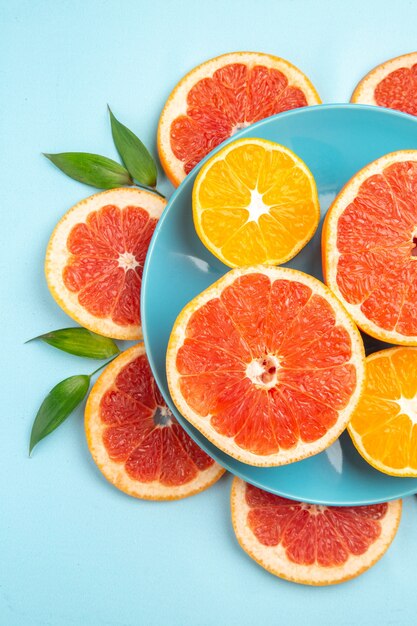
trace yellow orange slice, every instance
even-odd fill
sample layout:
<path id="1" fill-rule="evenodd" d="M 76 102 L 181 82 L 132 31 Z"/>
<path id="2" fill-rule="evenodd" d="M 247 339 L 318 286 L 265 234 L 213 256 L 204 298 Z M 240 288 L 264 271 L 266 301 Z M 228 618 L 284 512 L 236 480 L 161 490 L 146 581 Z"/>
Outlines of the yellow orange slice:
<path id="1" fill-rule="evenodd" d="M 117 488 L 134 497 L 153 500 L 171 500 L 193 495 L 211 486 L 224 473 L 224 469 L 199 448 L 177 422 L 163 400 L 151 372 L 143 344 L 138 344 L 124 352 L 108 365 L 95 384 L 88 398 L 85 413 L 85 426 L 88 445 L 93 458 L 101 472 Z"/>
<path id="2" fill-rule="evenodd" d="M 318 225 L 320 213 L 316 184 L 310 171 L 302 160 L 284 146 L 261 139 L 241 139 L 229 144 L 212 157 L 201 169 L 196 179 L 193 190 L 193 214 L 196 230 L 204 245 L 225 264 L 232 267 L 265 263 L 274 265 L 283 263 L 293 258 L 312 237 Z"/>
<path id="3" fill-rule="evenodd" d="M 96 194 L 78 203 L 62 217 L 52 234 L 46 251 L 45 272 L 48 286 L 53 297 L 65 312 L 81 325 L 99 334 L 125 340 L 141 338 L 140 295 L 143 268 L 148 247 L 157 222 L 166 204 L 165 200 L 152 193 L 133 188 L 119 188 Z"/>
<path id="4" fill-rule="evenodd" d="M 322 240 L 323 268 L 325 279 L 329 287 L 342 302 L 361 329 L 370 335 L 387 342 L 405 345 L 417 345 L 417 310 L 415 305 L 417 293 L 417 151 L 407 150 L 387 154 L 368 165 L 354 176 L 339 193 L 329 210 L 324 223 Z"/>
<path id="5" fill-rule="evenodd" d="M 417 52 L 413 52 L 389 60 L 379 65 L 365 76 L 359 83 L 352 94 L 351 101 L 355 103 L 360 103 L 380 106 L 394 109 L 417 116 Z"/>
<path id="6" fill-rule="evenodd" d="M 377 562 L 385 553 L 396 535 L 401 516 L 402 504 L 401 500 L 363 506 L 340 507 L 309 504 L 286 499 L 261 490 L 236 478 L 233 482 L 231 496 L 232 522 L 237 539 L 244 551 L 261 566 L 276 576 L 297 583 L 309 585 L 329 585 L 344 582 L 361 574 Z"/>
<path id="7" fill-rule="evenodd" d="M 289 463 L 316 454 L 331 444 L 344 429 L 360 397 L 364 374 L 364 354 L 362 340 L 356 327 L 339 302 L 321 282 L 306 274 L 286 268 L 259 266 L 251 268 L 232 270 L 190 302 L 179 315 L 172 330 L 167 351 L 167 378 L 172 399 L 182 415 L 219 448 L 239 460 L 252 465 L 275 466 Z"/>
<path id="8" fill-rule="evenodd" d="M 375 468 L 385 473 L 395 476 L 417 477 L 417 348 L 398 347 L 380 351 L 368 356 L 366 360 L 366 385 L 358 405 L 352 416 L 348 429 L 354 444 L 361 455 Z"/>
<path id="9" fill-rule="evenodd" d="M 255 52 L 234 52 L 211 59 L 190 71 L 178 84 L 169 97 L 160 117 L 157 142 L 160 160 L 167 175 L 174 185 L 178 185 L 196 164 L 211 150 L 238 130 L 264 118 L 283 111 L 309 105 L 320 104 L 320 99 L 309 79 L 296 67 L 284 59 L 267 54 Z"/>

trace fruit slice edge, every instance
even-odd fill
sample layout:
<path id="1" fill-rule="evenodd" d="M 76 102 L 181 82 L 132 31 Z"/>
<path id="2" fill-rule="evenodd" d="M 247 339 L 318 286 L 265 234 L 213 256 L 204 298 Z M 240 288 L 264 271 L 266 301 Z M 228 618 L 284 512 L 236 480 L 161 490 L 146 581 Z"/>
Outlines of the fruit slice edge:
<path id="1" fill-rule="evenodd" d="M 85 429 L 88 447 L 97 466 L 107 480 L 118 489 L 131 496 L 142 499 L 151 500 L 175 500 L 194 495 L 208 488 L 216 482 L 225 472 L 224 468 L 214 461 L 209 467 L 198 472 L 194 479 L 181 485 L 165 485 L 158 481 L 144 482 L 134 479 L 127 474 L 123 463 L 115 461 L 110 458 L 102 439 L 105 430 L 100 415 L 100 402 L 108 390 L 112 389 L 117 376 L 136 358 L 146 354 L 144 345 L 139 343 L 124 351 L 113 361 L 106 368 L 96 381 L 88 397 L 85 410 Z M 191 441 L 192 447 L 196 445 Z M 184 433 L 186 439 L 188 435 Z"/>
<path id="2" fill-rule="evenodd" d="M 162 111 L 158 125 L 157 140 L 158 154 L 165 173 L 174 186 L 178 186 L 185 177 L 184 163 L 175 156 L 171 146 L 170 139 L 171 125 L 178 116 L 185 115 L 187 110 L 187 98 L 190 91 L 200 80 L 209 78 L 218 70 L 229 64 L 240 63 L 249 66 L 258 65 L 277 70 L 290 78 L 290 85 L 303 90 L 308 105 L 314 105 L 321 104 L 321 100 L 316 90 L 306 75 L 294 65 L 284 59 L 266 53 L 243 51 L 229 53 L 207 60 L 191 70 L 177 83 L 170 95 Z M 216 140 L 211 146 L 211 150 L 221 142 Z M 221 139 L 226 139 L 230 134 Z"/>
<path id="3" fill-rule="evenodd" d="M 249 268 L 238 268 L 229 272 L 187 305 L 179 315 L 175 323 L 169 340 L 167 352 L 167 376 L 170 393 L 173 401 L 180 413 L 208 439 L 220 449 L 238 460 L 251 465 L 268 467 L 291 463 L 316 454 L 331 445 L 346 427 L 352 411 L 359 400 L 364 380 L 364 352 L 362 340 L 356 326 L 335 297 L 319 280 L 296 270 L 264 266 L 257 266 Z M 336 423 L 328 429 L 325 435 L 312 443 L 304 443 L 299 439 L 297 445 L 287 450 L 280 450 L 277 454 L 262 455 L 254 453 L 241 447 L 231 438 L 216 431 L 209 421 L 205 419 L 190 407 L 182 394 L 180 386 L 180 377 L 176 364 L 177 353 L 184 342 L 187 325 L 193 313 L 213 298 L 218 297 L 228 285 L 232 284 L 237 278 L 253 273 L 266 275 L 273 280 L 280 279 L 293 280 L 311 287 L 313 292 L 321 295 L 335 308 L 337 321 L 349 334 L 352 346 L 351 360 L 354 364 L 357 378 L 356 386 L 346 406 L 339 411 Z"/>
<path id="4" fill-rule="evenodd" d="M 391 476 L 417 478 L 417 454 L 414 455 L 414 467 L 409 463 L 401 467 L 398 461 L 404 445 L 409 447 L 408 462 L 417 440 L 417 427 L 414 422 L 415 416 L 402 413 L 394 398 L 398 394 L 393 385 L 399 389 L 403 398 L 410 400 L 411 390 L 415 401 L 417 394 L 417 383 L 413 385 L 417 371 L 417 348 L 409 347 L 393 347 L 370 354 L 366 359 L 368 372 L 367 383 L 358 406 L 348 425 L 348 431 L 354 445 L 361 456 L 373 467 L 379 471 Z M 396 466 L 387 463 L 388 457 L 379 458 L 375 451 L 371 453 L 363 440 L 365 434 L 368 442 L 372 445 L 372 440 L 379 445 L 385 443 L 390 451 L 389 458 L 395 460 Z M 363 415 L 367 415 L 373 403 L 375 407 L 375 416 L 380 416 L 379 425 L 375 424 L 368 430 L 362 433 L 361 407 L 364 407 Z M 385 378 L 378 383 L 378 363 L 389 358 L 389 373 L 383 365 L 379 374 Z M 415 362 L 409 369 L 408 373 L 409 381 L 403 380 L 406 374 L 407 362 L 414 357 Z M 389 409 L 393 407 L 394 422 L 392 417 L 387 415 L 385 419 L 382 409 Z M 398 417 L 402 414 L 410 417 L 408 421 Z M 406 434 L 405 429 L 411 425 L 410 434 Z M 401 371 L 398 375 L 396 366 L 398 362 Z M 390 425 L 394 429 L 391 437 L 389 431 Z M 370 367 L 374 370 L 371 376 Z M 404 429 L 402 433 L 400 426 Z M 371 436 L 374 431 L 374 437 Z"/>
<path id="5" fill-rule="evenodd" d="M 322 257 L 324 278 L 327 285 L 342 303 L 355 321 L 359 328 L 371 336 L 386 342 L 400 345 L 417 346 L 417 335 L 405 335 L 394 330 L 387 330 L 368 318 L 362 311 L 359 305 L 355 305 L 348 302 L 339 289 L 337 278 L 338 272 L 338 261 L 340 253 L 337 247 L 338 231 L 338 221 L 345 211 L 358 195 L 361 186 L 374 176 L 379 174 L 388 167 L 406 161 L 417 162 L 417 150 L 403 150 L 390 153 L 383 156 L 367 165 L 354 175 L 345 185 L 336 197 L 329 209 L 324 220 L 322 234 Z"/>
<path id="6" fill-rule="evenodd" d="M 235 477 L 232 484 L 231 495 L 231 507 L 233 528 L 238 542 L 243 550 L 262 567 L 276 576 L 291 582 L 308 585 L 319 586 L 331 585 L 347 581 L 363 573 L 375 564 L 385 553 L 395 537 L 401 517 L 402 507 L 402 500 L 394 500 L 387 503 L 387 511 L 381 523 L 381 534 L 369 547 L 365 553 L 359 556 L 350 555 L 343 565 L 336 566 L 304 565 L 290 560 L 280 545 L 274 546 L 263 545 L 253 533 L 248 524 L 247 517 L 251 509 L 246 500 L 246 490 L 247 484 L 239 478 Z M 292 547 L 293 551 L 297 539 L 302 539 L 302 532 L 294 537 Z M 272 495 L 264 492 L 267 497 Z M 279 529 L 279 519 L 277 525 Z"/>
<path id="7" fill-rule="evenodd" d="M 417 71 L 413 76 L 411 68 L 417 64 L 417 52 L 412 52 L 388 60 L 375 67 L 362 78 L 353 91 L 351 98 L 351 103 L 366 104 L 387 107 L 399 111 L 415 115 L 417 114 L 417 99 L 415 87 L 417 79 Z M 402 90 L 398 89 L 402 85 Z"/>
<path id="8" fill-rule="evenodd" d="M 68 239 L 78 229 L 85 228 L 86 220 L 97 217 L 100 213 L 103 223 L 114 206 L 122 212 L 132 206 L 139 212 L 148 213 L 148 220 L 156 223 L 166 205 L 166 201 L 151 192 L 130 188 L 117 188 L 95 194 L 79 202 L 66 212 L 56 226 L 50 238 L 47 248 L 45 260 L 45 274 L 49 290 L 57 303 L 72 319 L 92 331 L 102 335 L 124 340 L 141 339 L 142 331 L 140 324 L 125 323 L 122 325 L 115 322 L 109 314 L 97 315 L 91 312 L 80 303 L 79 296 L 83 290 L 70 291 L 64 281 L 64 273 L 74 257 L 68 249 Z M 109 239 L 109 231 L 98 228 L 93 231 L 98 246 L 111 248 L 115 242 Z M 81 268 L 85 275 L 91 271 L 89 264 L 96 259 L 94 252 L 80 259 L 82 267 L 75 266 L 74 276 L 76 281 Z M 104 287 L 108 290 L 111 284 L 104 279 L 115 280 L 114 288 L 117 289 L 117 278 L 110 278 L 116 273 L 101 274 L 97 264 L 97 277 L 105 281 Z M 131 287 L 136 305 L 139 309 L 140 287 L 136 278 Z M 145 247 L 141 251 L 141 263 L 146 253 L 150 232 L 146 237 Z M 100 259 L 95 262 L 106 266 L 106 259 Z M 137 274 L 130 270 L 124 275 L 130 279 L 129 274 Z M 121 311 L 125 307 L 125 303 L 120 302 Z M 134 235 L 134 224 L 129 232 Z M 115 259 L 111 259 L 111 263 L 117 266 Z M 106 249 L 104 256 L 108 254 Z"/>
<path id="9" fill-rule="evenodd" d="M 293 152 L 285 146 L 263 139 L 249 138 L 235 140 L 223 148 L 204 164 L 197 176 L 193 187 L 192 198 L 194 223 L 198 236 L 211 253 L 229 267 L 245 266 L 263 263 L 274 265 L 285 263 L 294 257 L 312 238 L 317 229 L 320 218 L 320 208 L 317 190 L 313 175 L 305 163 Z M 293 167 L 282 169 L 282 176 L 272 180 L 261 193 L 263 203 L 271 194 L 271 189 L 282 187 L 282 191 L 275 192 L 263 209 L 269 211 L 254 222 L 248 218 L 244 224 L 240 218 L 241 214 L 251 210 L 252 201 L 242 197 L 242 206 L 237 206 L 236 189 L 231 189 L 232 207 L 208 209 L 203 206 L 202 198 L 207 186 L 213 187 L 213 172 L 216 167 L 227 163 L 230 170 L 230 158 L 239 160 L 245 169 L 246 176 L 250 171 L 258 180 L 254 190 L 246 183 L 239 179 L 239 173 L 237 169 L 231 173 L 231 180 L 236 180 L 239 190 L 247 194 L 258 191 L 259 177 L 266 178 L 268 167 L 263 163 L 271 155 L 282 156 L 285 161 L 291 160 Z M 231 225 L 239 216 L 240 220 L 233 231 L 229 228 L 226 243 L 218 244 L 204 226 L 204 217 L 209 214 L 218 215 L 223 232 L 228 220 Z M 262 162 L 249 168 L 248 163 L 244 163 L 244 147 L 248 153 L 253 147 L 265 150 Z M 224 190 L 224 182 L 219 176 L 219 187 L 222 191 L 223 201 L 227 203 L 227 195 Z M 295 172 L 292 183 L 287 174 L 291 169 Z M 297 208 L 289 211 L 289 197 Z M 246 231 L 254 224 L 253 235 L 249 237 Z M 300 216 L 296 225 L 293 213 L 297 216 L 297 210 Z M 278 247 L 274 241 L 278 242 L 278 235 L 283 243 Z M 304 187 L 309 187 L 309 196 L 305 192 Z M 295 195 L 299 204 L 295 204 Z M 258 197 L 254 205 L 260 202 Z M 252 254 L 248 251 L 252 245 Z M 303 178 L 299 179 L 302 171 Z M 268 170 L 272 170 L 271 163 Z M 210 176 L 210 183 L 206 182 Z"/>

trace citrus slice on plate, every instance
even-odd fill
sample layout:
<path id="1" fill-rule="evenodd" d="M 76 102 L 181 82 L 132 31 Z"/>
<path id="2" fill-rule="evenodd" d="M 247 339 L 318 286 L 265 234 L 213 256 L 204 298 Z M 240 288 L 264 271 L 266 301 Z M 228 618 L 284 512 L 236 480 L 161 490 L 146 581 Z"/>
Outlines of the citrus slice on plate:
<path id="1" fill-rule="evenodd" d="M 352 95 L 351 102 L 374 105 L 398 110 L 413 115 L 417 115 L 417 52 L 413 52 L 389 60 L 378 66 L 370 72 L 359 82 Z"/>
<path id="2" fill-rule="evenodd" d="M 316 185 L 312 174 L 304 162 L 291 151 L 283 146 L 263 139 L 240 139 L 229 144 L 218 152 L 201 168 L 193 186 L 193 217 L 197 233 L 206 247 L 225 264 L 231 267 L 264 263 L 276 265 L 286 262 L 295 256 L 313 236 L 319 223 L 320 209 Z"/>
<path id="3" fill-rule="evenodd" d="M 136 189 L 120 188 L 96 194 L 78 203 L 62 217 L 52 234 L 46 251 L 45 270 L 48 287 L 56 301 L 66 313 L 81 325 L 99 334 L 125 340 L 141 338 L 140 295 L 143 268 L 148 247 L 157 222 L 166 204 L 165 200 L 152 193 Z"/>
<path id="4" fill-rule="evenodd" d="M 157 142 L 161 163 L 168 177 L 174 185 L 178 185 L 198 162 L 216 146 L 242 128 L 269 116 L 287 110 L 321 103 L 319 96 L 308 78 L 297 68 L 286 60 L 268 54 L 253 52 L 234 52 L 211 59 L 190 71 L 178 84 L 169 97 L 160 117 Z"/>
<path id="5" fill-rule="evenodd" d="M 239 543 L 245 552 L 260 565 L 274 575 L 293 582 L 310 585 L 328 585 L 344 582 L 364 572 L 384 555 L 396 534 L 401 517 L 402 501 L 398 500 L 377 504 L 341 507 L 317 505 L 286 499 L 269 493 L 235 478 L 232 485 L 231 504 L 233 528 Z"/>
<path id="6" fill-rule="evenodd" d="M 143 344 L 138 344 L 124 352 L 108 365 L 91 390 L 85 410 L 85 424 L 88 446 L 95 462 L 102 473 L 114 486 L 134 497 L 153 500 L 173 500 L 196 494 L 212 485 L 224 473 L 224 469 L 197 446 L 178 423 L 164 402 L 151 373 Z"/>
<path id="7" fill-rule="evenodd" d="M 342 302 L 361 329 L 380 340 L 396 344 L 417 345 L 417 310 L 415 305 L 417 293 L 417 151 L 410 150 L 387 154 L 367 166 L 354 176 L 341 191 L 328 211 L 323 228 L 323 270 L 328 286 Z"/>
<path id="8" fill-rule="evenodd" d="M 167 374 L 170 393 L 179 412 L 219 448 L 233 457 L 248 464 L 262 466 L 276 466 L 289 463 L 316 454 L 331 444 L 344 429 L 359 399 L 364 378 L 364 354 L 362 340 L 356 327 L 339 302 L 321 282 L 310 276 L 292 269 L 259 266 L 254 268 L 232 270 L 190 302 L 179 315 L 172 330 L 167 351 Z"/>
<path id="9" fill-rule="evenodd" d="M 376 352 L 366 358 L 366 382 L 363 394 L 348 426 L 349 433 L 357 450 L 373 467 L 391 476 L 417 477 L 417 348 L 398 347 Z"/>

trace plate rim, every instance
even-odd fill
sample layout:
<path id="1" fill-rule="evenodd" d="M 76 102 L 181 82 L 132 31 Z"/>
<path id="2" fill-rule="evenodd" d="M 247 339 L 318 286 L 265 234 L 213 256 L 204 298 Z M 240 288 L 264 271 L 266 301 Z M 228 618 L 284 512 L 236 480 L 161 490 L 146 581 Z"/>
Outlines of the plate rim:
<path id="1" fill-rule="evenodd" d="M 146 306 L 149 278 L 149 269 L 158 237 L 171 207 L 187 185 L 191 174 L 196 174 L 210 158 L 225 146 L 241 137 L 245 137 L 249 128 L 252 133 L 253 130 L 272 123 L 277 118 L 281 119 L 304 114 L 314 114 L 326 110 L 361 110 L 373 114 L 403 119 L 413 123 L 417 124 L 417 118 L 405 113 L 384 107 L 369 105 L 349 103 L 328 103 L 303 107 L 282 112 L 263 119 L 239 131 L 218 145 L 200 161 L 173 192 L 169 198 L 151 239 L 145 261 L 142 278 L 140 303 L 142 332 L 147 357 L 154 377 L 165 401 L 173 412 L 181 425 L 194 441 L 194 428 L 179 412 L 173 403 L 171 396 L 166 397 L 155 363 L 152 351 L 149 347 L 148 324 L 146 313 Z M 243 478 L 236 470 L 231 468 L 229 460 L 233 463 L 234 459 L 207 441 L 214 449 L 214 453 L 206 444 L 205 436 L 200 433 L 203 440 L 202 444 L 199 439 L 196 443 L 218 463 L 234 476 L 238 476 L 243 480 L 261 489 L 289 499 L 295 499 L 293 495 L 287 493 L 285 489 L 279 489 L 267 488 L 256 479 Z M 358 502 L 354 500 L 345 498 L 343 503 L 339 502 L 332 504 L 336 506 L 359 506 L 369 504 L 376 504 L 417 494 L 417 478 L 405 479 L 415 481 L 415 486 L 398 490 L 398 494 L 389 498 L 377 497 Z M 321 505 L 332 505 L 331 501 L 320 498 L 310 498 L 304 502 Z M 403 482 L 404 478 L 398 477 L 391 477 Z M 218 452 L 221 456 L 220 460 Z"/>

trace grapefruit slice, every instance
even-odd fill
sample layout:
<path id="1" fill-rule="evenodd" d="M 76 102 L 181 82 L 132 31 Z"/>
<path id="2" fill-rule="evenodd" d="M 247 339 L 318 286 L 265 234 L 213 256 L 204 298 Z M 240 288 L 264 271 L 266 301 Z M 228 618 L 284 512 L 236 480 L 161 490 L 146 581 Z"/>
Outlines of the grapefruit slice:
<path id="1" fill-rule="evenodd" d="M 319 223 L 320 209 L 316 185 L 312 174 L 303 161 L 287 148 L 278 144 L 261 139 L 241 139 L 231 143 L 214 155 L 201 169 L 196 179 L 193 190 L 193 214 L 196 230 L 204 245 L 225 264 L 231 267 L 263 263 L 280 264 L 292 259 L 313 236 Z"/>
<path id="2" fill-rule="evenodd" d="M 366 362 L 366 383 L 363 394 L 348 426 L 349 432 L 355 446 L 366 461 L 380 471 L 393 476 L 417 477 L 417 348 L 398 347 L 380 351 L 368 356 Z"/>
<path id="3" fill-rule="evenodd" d="M 157 143 L 160 160 L 169 179 L 176 187 L 200 160 L 216 146 L 242 128 L 269 116 L 287 110 L 321 103 L 319 96 L 308 78 L 297 68 L 286 60 L 268 54 L 253 52 L 234 52 L 214 58 L 196 67 L 185 76 L 174 89 L 163 109 L 159 123 Z"/>
<path id="4" fill-rule="evenodd" d="M 240 545 L 257 563 L 274 575 L 293 582 L 309 585 L 329 585 L 343 582 L 355 577 L 367 570 L 379 560 L 387 550 L 396 535 L 401 515 L 402 504 L 401 500 L 378 504 L 344 507 L 317 505 L 290 500 L 269 493 L 235 478 L 232 485 L 231 504 L 233 528 Z"/>
<path id="5" fill-rule="evenodd" d="M 360 103 L 380 106 L 398 110 L 413 115 L 417 115 L 417 52 L 413 52 L 392 59 L 379 65 L 365 76 L 359 83 L 352 94 L 351 101 L 355 103 Z"/>
<path id="6" fill-rule="evenodd" d="M 360 397 L 364 374 L 364 354 L 362 340 L 356 327 L 339 302 L 319 280 L 298 271 L 285 268 L 260 266 L 232 270 L 190 302 L 182 311 L 174 324 L 167 349 L 167 378 L 172 399 L 181 414 L 219 448 L 233 457 L 248 464 L 262 466 L 276 466 L 293 462 L 320 452 L 334 441 L 344 429 Z"/>
<path id="7" fill-rule="evenodd" d="M 367 166 L 354 176 L 341 191 L 328 211 L 323 228 L 323 270 L 328 286 L 342 302 L 361 329 L 373 337 L 391 343 L 410 345 L 417 345 L 417 310 L 415 306 L 417 291 L 417 151 L 400 151 L 385 155 Z"/>
<path id="8" fill-rule="evenodd" d="M 108 365 L 95 384 L 88 398 L 85 413 L 85 427 L 88 445 L 95 462 L 102 473 L 117 488 L 134 497 L 152 500 L 173 500 L 193 495 L 209 487 L 220 478 L 224 470 L 196 445 L 178 423 L 164 402 L 151 373 L 143 344 L 138 344 L 125 351 Z"/>
<path id="9" fill-rule="evenodd" d="M 99 334 L 125 340 L 141 338 L 140 296 L 142 273 L 148 246 L 158 220 L 166 204 L 165 200 L 152 193 L 133 188 L 121 188 L 98 193 L 78 203 L 64 215 L 53 232 L 47 248 L 45 264 L 46 279 L 52 296 L 65 312 L 81 325 Z"/>

